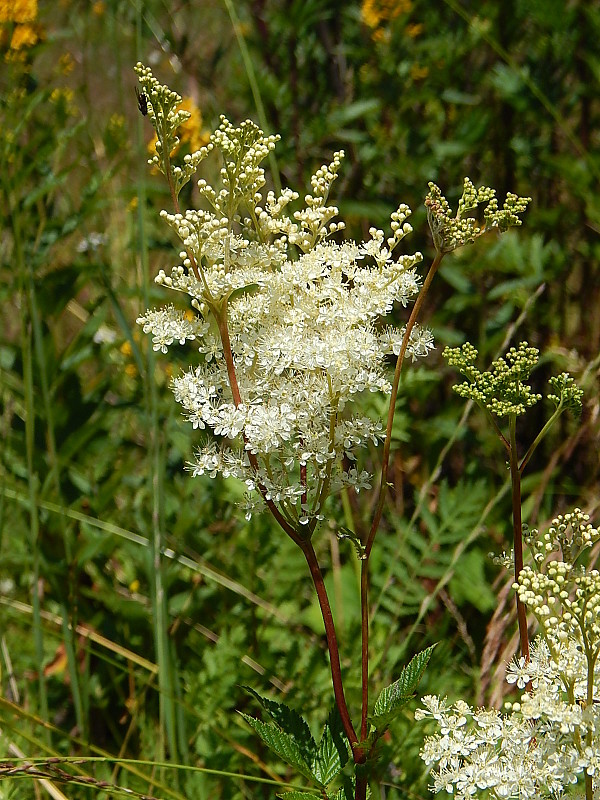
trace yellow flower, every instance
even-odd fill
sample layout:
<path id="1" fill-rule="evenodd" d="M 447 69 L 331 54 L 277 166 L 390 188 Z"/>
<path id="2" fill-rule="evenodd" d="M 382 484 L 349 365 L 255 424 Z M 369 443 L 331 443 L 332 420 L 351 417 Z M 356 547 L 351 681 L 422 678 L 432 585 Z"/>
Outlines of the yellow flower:
<path id="1" fill-rule="evenodd" d="M 38 36 L 34 28 L 28 24 L 17 24 L 14 28 L 10 44 L 10 50 L 17 50 L 34 45 L 38 40 Z"/>
<path id="2" fill-rule="evenodd" d="M 180 126 L 179 135 L 182 143 L 188 142 L 192 152 L 196 151 L 208 143 L 210 137 L 208 133 L 202 131 L 203 122 L 201 113 L 191 97 L 184 97 L 180 107 L 191 115 L 189 119 Z"/>
<path id="3" fill-rule="evenodd" d="M 391 37 L 390 35 L 390 31 L 382 27 L 378 27 L 373 31 L 371 35 L 373 40 L 379 42 L 389 42 Z"/>
<path id="4" fill-rule="evenodd" d="M 361 11 L 361 16 L 364 23 L 369 27 L 374 29 L 380 27 L 382 23 L 393 19 L 402 14 L 407 13 L 412 9 L 412 0 L 363 0 Z"/>
<path id="5" fill-rule="evenodd" d="M 70 73 L 74 69 L 75 63 L 74 59 L 70 53 L 67 52 L 60 56 L 59 63 L 59 67 L 61 72 L 65 75 Z"/>
<path id="6" fill-rule="evenodd" d="M 106 3 L 101 0 L 97 0 L 92 7 L 92 12 L 97 16 L 101 16 L 105 13 L 106 7 Z"/>
<path id="7" fill-rule="evenodd" d="M 428 76 L 429 72 L 429 68 L 426 66 L 421 66 L 417 64 L 413 64 L 410 71 L 411 77 L 414 81 L 422 80 Z"/>
<path id="8" fill-rule="evenodd" d="M 180 125 L 177 133 L 180 140 L 180 145 L 171 152 L 171 156 L 175 155 L 181 145 L 188 144 L 190 152 L 195 152 L 208 143 L 210 137 L 209 133 L 202 130 L 203 124 L 202 115 L 200 110 L 196 105 L 191 97 L 184 97 L 180 105 L 180 109 L 188 112 L 191 116 L 185 122 Z M 147 148 L 150 154 L 154 156 L 157 139 L 156 134 L 149 143 Z"/>
<path id="9" fill-rule="evenodd" d="M 37 18 L 37 0 L 0 0 L 0 22 L 31 23 Z"/>
<path id="10" fill-rule="evenodd" d="M 74 94 L 73 90 L 67 87 L 53 89 L 50 96 L 50 102 L 55 105 L 59 112 L 65 115 L 72 116 L 76 116 L 78 112 L 73 100 Z"/>
<path id="11" fill-rule="evenodd" d="M 405 31 L 409 38 L 415 38 L 421 34 L 423 30 L 424 26 L 422 23 L 411 23 L 406 26 Z"/>

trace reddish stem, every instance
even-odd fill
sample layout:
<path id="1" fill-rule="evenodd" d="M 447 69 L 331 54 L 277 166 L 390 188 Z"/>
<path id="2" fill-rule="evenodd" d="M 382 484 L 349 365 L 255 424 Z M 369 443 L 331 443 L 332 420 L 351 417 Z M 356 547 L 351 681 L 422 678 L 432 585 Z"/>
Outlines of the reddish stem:
<path id="1" fill-rule="evenodd" d="M 519 575 L 523 567 L 522 515 L 521 508 L 521 474 L 518 461 L 516 438 L 516 416 L 512 416 L 509 423 L 510 433 L 510 466 L 512 490 L 513 540 L 515 582 L 518 582 Z M 516 598 L 517 617 L 519 630 L 521 654 L 528 662 L 530 657 L 526 610 L 517 593 Z"/>
<path id="2" fill-rule="evenodd" d="M 308 564 L 319 602 L 324 625 L 329 653 L 333 687 L 337 707 L 339 711 L 344 730 L 353 750 L 354 763 L 363 763 L 366 757 L 363 748 L 358 746 L 358 739 L 350 718 L 344 692 L 339 653 L 334 621 L 325 586 L 322 573 L 319 566 L 314 549 L 310 541 L 305 541 L 300 546 Z"/>
<path id="3" fill-rule="evenodd" d="M 392 385 L 382 459 L 381 478 L 378 500 L 361 563 L 361 669 L 362 691 L 361 740 L 366 738 L 368 727 L 367 718 L 368 714 L 369 644 L 368 595 L 368 564 L 375 537 L 381 520 L 386 494 L 392 431 L 397 396 L 401 372 L 411 333 L 413 329 L 431 284 L 443 257 L 443 253 L 437 253 L 430 267 L 421 290 L 408 320 L 397 361 Z"/>

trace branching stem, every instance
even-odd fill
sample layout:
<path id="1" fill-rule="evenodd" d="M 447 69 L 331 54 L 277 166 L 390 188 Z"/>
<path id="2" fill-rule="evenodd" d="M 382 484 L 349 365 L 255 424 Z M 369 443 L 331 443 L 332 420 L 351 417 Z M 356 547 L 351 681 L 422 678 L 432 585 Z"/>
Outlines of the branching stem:
<path id="1" fill-rule="evenodd" d="M 438 252 L 431 265 L 407 323 L 399 354 L 397 359 L 389 405 L 381 468 L 381 479 L 377 504 L 365 547 L 363 558 L 361 562 L 361 675 L 362 697 L 361 730 L 361 740 L 365 741 L 368 731 L 368 720 L 369 636 L 368 590 L 369 586 L 368 574 L 369 560 L 376 534 L 380 523 L 386 496 L 392 429 L 395 413 L 395 408 L 401 372 L 411 333 L 414 327 L 431 284 L 443 257 L 443 253 Z M 357 780 L 357 800 L 362 800 L 363 795 L 359 797 Z"/>

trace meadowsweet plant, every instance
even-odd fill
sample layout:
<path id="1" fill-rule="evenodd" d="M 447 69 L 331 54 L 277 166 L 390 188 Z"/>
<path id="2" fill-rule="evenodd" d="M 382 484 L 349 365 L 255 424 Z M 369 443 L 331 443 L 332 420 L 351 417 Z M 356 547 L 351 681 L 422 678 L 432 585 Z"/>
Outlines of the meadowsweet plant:
<path id="1" fill-rule="evenodd" d="M 414 362 L 434 348 L 431 332 L 415 324 L 426 292 L 445 254 L 489 232 L 501 232 L 518 223 L 529 199 L 510 195 L 499 211 L 492 189 L 475 189 L 467 179 L 456 217 L 434 183 L 426 202 L 436 253 L 423 284 L 416 270 L 422 254 L 398 254 L 402 240 L 411 232 L 409 207 L 401 203 L 391 216 L 390 233 L 371 227 L 367 242 L 344 241 L 337 208 L 329 203 L 330 190 L 342 166 L 343 151 L 317 170 L 302 204 L 294 190 L 267 191 L 262 163 L 278 142 L 249 120 L 236 127 L 224 117 L 206 145 L 174 164 L 178 128 L 188 117 L 177 94 L 159 83 L 148 68 L 139 63 L 135 68 L 140 84 L 140 107 L 156 130 L 156 151 L 149 162 L 168 179 L 173 208 L 161 215 L 181 241 L 180 264 L 156 277 L 156 282 L 185 296 L 186 302 L 148 310 L 137 319 L 159 352 L 191 342 L 195 352 L 189 369 L 173 379 L 173 394 L 193 428 L 204 432 L 205 440 L 188 467 L 193 475 L 234 477 L 246 483 L 245 515 L 268 512 L 304 554 L 319 601 L 326 635 L 336 707 L 317 745 L 302 717 L 286 707 L 254 693 L 270 721 L 245 718 L 269 746 L 310 781 L 324 797 L 365 799 L 377 742 L 413 694 L 427 664 L 431 648 L 416 655 L 393 684 L 382 691 L 371 709 L 369 703 L 368 564 L 385 501 L 392 424 L 401 368 L 407 353 Z M 378 499 L 370 530 L 364 540 L 344 529 L 341 534 L 352 539 L 361 564 L 362 700 L 359 725 L 355 725 L 345 697 L 335 625 L 313 540 L 336 492 L 370 489 L 374 478 L 358 463 L 361 448 L 384 441 Z M 179 200 L 181 190 L 209 155 L 220 158 L 220 185 L 197 182 L 203 208 L 182 210 Z M 354 400 L 365 391 L 386 393 L 391 398 L 386 427 L 356 411 Z M 385 321 L 395 304 L 405 307 L 416 300 L 408 321 L 402 328 Z M 351 758 L 355 768 L 351 785 L 340 786 L 342 767 Z M 391 380 L 386 369 L 388 357 L 396 357 L 396 370 Z M 486 204 L 482 224 L 476 221 L 479 204 Z M 294 798 L 315 796 L 295 791 Z"/>
<path id="2" fill-rule="evenodd" d="M 456 367 L 468 379 L 453 388 L 462 397 L 473 401 L 485 411 L 494 430 L 505 448 L 511 475 L 513 523 L 513 546 L 515 578 L 517 582 L 523 567 L 523 538 L 521 508 L 521 478 L 527 464 L 536 448 L 558 418 L 564 411 L 569 410 L 576 414 L 580 413 L 583 393 L 575 384 L 573 379 L 566 372 L 549 379 L 550 391 L 546 397 L 554 406 L 554 411 L 522 457 L 518 453 L 516 433 L 517 418 L 542 399 L 541 395 L 533 392 L 527 382 L 538 361 L 539 351 L 525 342 L 510 348 L 505 358 L 500 358 L 493 362 L 490 371 L 482 372 L 474 365 L 479 352 L 467 341 L 459 348 L 446 348 L 443 353 L 449 364 Z M 529 642 L 525 607 L 519 593 L 517 593 L 517 612 L 522 656 L 527 660 L 529 656 Z M 508 429 L 503 432 L 500 426 L 502 420 L 508 420 Z"/>
<path id="3" fill-rule="evenodd" d="M 556 797 L 563 794 L 592 800 L 600 789 L 600 663 L 600 571 L 584 566 L 585 552 L 600 539 L 600 534 L 580 508 L 569 513 L 557 516 L 544 534 L 534 529 L 525 531 L 525 540 L 531 551 L 531 563 L 523 567 L 514 586 L 521 601 L 536 619 L 540 632 L 532 644 L 529 660 L 521 655 L 508 666 L 507 681 L 523 691 L 519 701 L 507 703 L 505 714 L 495 710 L 474 709 L 462 700 L 449 705 L 445 698 L 430 696 L 423 698 L 424 707 L 416 712 L 417 719 L 432 718 L 438 731 L 426 739 L 420 755 L 428 766 L 433 766 L 431 791 L 452 793 L 461 800 L 482 794 L 497 798 L 525 798 Z M 502 556 L 497 561 L 511 567 L 512 559 Z"/>

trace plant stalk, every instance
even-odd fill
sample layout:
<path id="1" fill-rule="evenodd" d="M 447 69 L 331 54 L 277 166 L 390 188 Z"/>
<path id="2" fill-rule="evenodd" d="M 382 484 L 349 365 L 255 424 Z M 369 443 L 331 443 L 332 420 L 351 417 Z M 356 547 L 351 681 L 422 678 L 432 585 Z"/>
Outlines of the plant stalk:
<path id="1" fill-rule="evenodd" d="M 513 540 L 515 582 L 518 582 L 518 578 L 523 566 L 522 516 L 521 511 L 521 474 L 518 462 L 516 438 L 516 415 L 511 415 L 509 424 L 510 450 L 510 466 L 512 490 Z M 518 593 L 516 595 L 517 615 L 519 631 L 521 654 L 529 662 L 529 642 L 527 626 L 526 608 L 519 598 Z"/>
<path id="2" fill-rule="evenodd" d="M 365 740 L 368 732 L 368 721 L 369 638 L 368 588 L 369 584 L 368 575 L 369 561 L 375 537 L 379 527 L 385 502 L 391 445 L 392 430 L 401 372 L 411 333 L 419 315 L 425 299 L 443 257 L 444 253 L 438 252 L 431 264 L 420 292 L 414 305 L 407 324 L 396 364 L 389 404 L 385 439 L 382 458 L 381 477 L 377 504 L 361 563 L 361 675 L 362 697 L 361 730 L 361 740 Z"/>
<path id="3" fill-rule="evenodd" d="M 363 748 L 358 746 L 359 741 L 351 721 L 345 697 L 342 679 L 340 660 L 334 621 L 323 577 L 312 543 L 308 540 L 302 543 L 301 548 L 307 562 L 320 605 L 326 636 L 329 653 L 333 687 L 336 703 L 346 735 L 352 747 L 355 763 L 363 763 L 366 757 Z"/>

